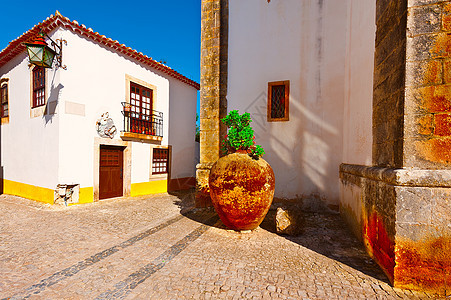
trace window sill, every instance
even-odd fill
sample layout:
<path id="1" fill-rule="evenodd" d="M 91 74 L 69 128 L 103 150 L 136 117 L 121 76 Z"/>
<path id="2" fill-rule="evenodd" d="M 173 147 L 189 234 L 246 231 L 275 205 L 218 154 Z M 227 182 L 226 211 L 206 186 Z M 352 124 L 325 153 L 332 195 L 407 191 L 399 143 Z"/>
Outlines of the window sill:
<path id="1" fill-rule="evenodd" d="M 40 117 L 44 115 L 45 110 L 46 106 L 45 105 L 41 105 L 43 106 L 33 107 L 31 108 L 30 113 L 30 117 L 33 118 Z"/>
<path id="2" fill-rule="evenodd" d="M 128 132 L 121 132 L 120 135 L 121 138 L 125 140 L 135 140 L 148 141 L 152 141 L 161 142 L 163 138 L 159 136 L 155 136 L 151 135 L 143 134 Z"/>
<path id="3" fill-rule="evenodd" d="M 280 122 L 289 121 L 289 118 L 270 118 L 266 121 L 271 122 Z"/>
<path id="4" fill-rule="evenodd" d="M 149 181 L 153 181 L 166 180 L 168 179 L 168 174 L 166 173 L 164 174 L 152 174 Z"/>

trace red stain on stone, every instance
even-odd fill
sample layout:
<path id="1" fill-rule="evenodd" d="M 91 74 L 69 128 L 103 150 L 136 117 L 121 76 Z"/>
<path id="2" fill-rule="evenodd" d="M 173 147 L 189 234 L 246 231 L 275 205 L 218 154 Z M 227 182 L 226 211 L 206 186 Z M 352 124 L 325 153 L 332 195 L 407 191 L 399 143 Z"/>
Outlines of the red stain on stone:
<path id="1" fill-rule="evenodd" d="M 395 259 L 394 248 L 394 238 L 389 236 L 384 225 L 383 219 L 376 213 L 378 212 L 373 212 L 368 219 L 365 225 L 364 236 L 367 245 L 370 249 L 370 253 L 376 261 L 381 267 L 387 275 L 391 281 L 393 281 L 394 275 Z"/>
<path id="2" fill-rule="evenodd" d="M 451 237 L 441 237 L 439 238 L 426 239 L 418 242 L 410 241 L 397 242 L 396 249 L 396 259 L 395 278 L 394 285 L 397 287 L 413 289 L 419 289 L 443 295 L 445 294 L 447 285 L 449 288 L 451 281 Z"/>
<path id="3" fill-rule="evenodd" d="M 435 115 L 435 127 L 434 134 L 438 136 L 450 136 L 451 134 L 451 115 L 449 114 L 437 114 L 439 115 Z"/>

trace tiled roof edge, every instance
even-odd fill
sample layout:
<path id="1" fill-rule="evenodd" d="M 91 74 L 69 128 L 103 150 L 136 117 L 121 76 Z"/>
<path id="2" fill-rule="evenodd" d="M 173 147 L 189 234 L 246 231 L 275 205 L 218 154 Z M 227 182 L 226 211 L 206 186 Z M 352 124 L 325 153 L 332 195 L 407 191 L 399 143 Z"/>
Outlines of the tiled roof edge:
<path id="1" fill-rule="evenodd" d="M 156 61 L 144 54 L 122 44 L 117 41 L 95 32 L 90 28 L 86 28 L 86 26 L 78 23 L 76 20 L 71 21 L 69 18 L 62 16 L 57 10 L 54 16 L 52 15 L 36 25 L 26 32 L 14 40 L 10 42 L 8 46 L 0 52 L 0 66 L 5 64 L 25 50 L 23 43 L 32 42 L 34 38 L 41 30 L 45 33 L 49 33 L 50 32 L 58 27 L 61 27 L 72 31 L 104 45 L 140 62 L 151 67 L 199 90 L 200 84 L 186 77 L 169 67 L 161 63 Z"/>

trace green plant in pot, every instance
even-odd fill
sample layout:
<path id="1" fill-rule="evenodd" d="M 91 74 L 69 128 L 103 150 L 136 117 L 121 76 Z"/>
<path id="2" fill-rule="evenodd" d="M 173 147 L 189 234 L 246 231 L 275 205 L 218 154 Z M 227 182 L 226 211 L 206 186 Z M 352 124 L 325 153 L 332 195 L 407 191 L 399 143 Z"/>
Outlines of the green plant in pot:
<path id="1" fill-rule="evenodd" d="M 254 144 L 254 132 L 250 125 L 251 121 L 250 113 L 239 114 L 238 110 L 234 110 L 221 120 L 228 128 L 228 133 L 222 144 L 222 149 L 225 155 L 218 160 L 212 167 L 209 178 L 210 195 L 216 211 L 224 224 L 228 227 L 235 230 L 249 230 L 254 229 L 260 225 L 269 210 L 274 194 L 275 180 L 274 173 L 270 165 L 261 157 L 264 153 L 263 147 Z"/>

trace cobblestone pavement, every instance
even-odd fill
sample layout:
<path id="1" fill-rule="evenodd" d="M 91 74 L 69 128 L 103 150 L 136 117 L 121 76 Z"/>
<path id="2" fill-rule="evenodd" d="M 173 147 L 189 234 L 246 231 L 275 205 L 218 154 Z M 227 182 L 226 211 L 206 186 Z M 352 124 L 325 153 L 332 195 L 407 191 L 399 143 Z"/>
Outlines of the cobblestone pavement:
<path id="1" fill-rule="evenodd" d="M 211 209 L 197 210 L 190 208 L 193 202 L 191 194 L 161 195 L 136 198 L 119 198 L 71 207 L 50 206 L 11 196 L 0 195 L 0 299 L 234 299 L 407 299 L 434 298 L 434 295 L 392 288 L 384 275 L 368 257 L 360 245 L 345 228 L 338 215 L 307 213 L 304 233 L 297 237 L 278 236 L 274 232 L 274 211 L 270 211 L 262 226 L 251 232 L 227 231 Z"/>

